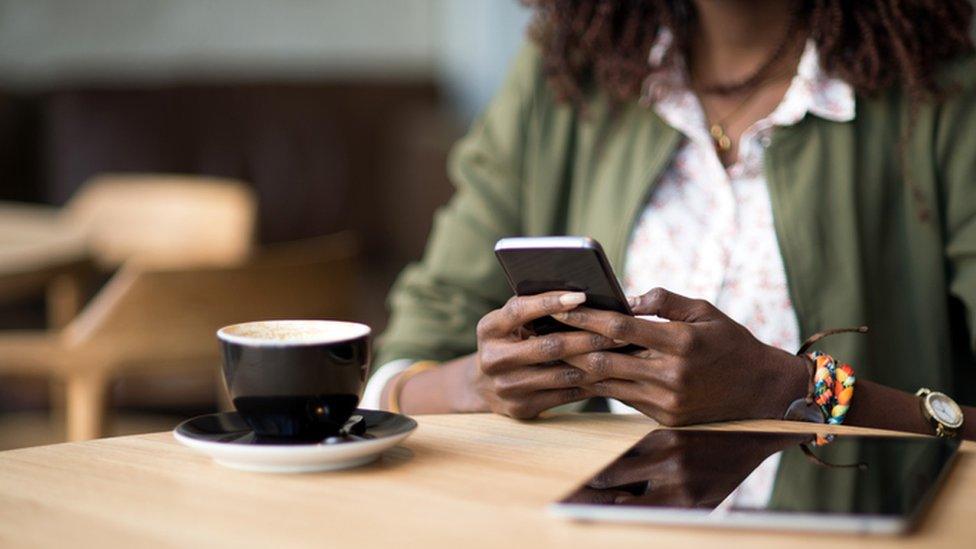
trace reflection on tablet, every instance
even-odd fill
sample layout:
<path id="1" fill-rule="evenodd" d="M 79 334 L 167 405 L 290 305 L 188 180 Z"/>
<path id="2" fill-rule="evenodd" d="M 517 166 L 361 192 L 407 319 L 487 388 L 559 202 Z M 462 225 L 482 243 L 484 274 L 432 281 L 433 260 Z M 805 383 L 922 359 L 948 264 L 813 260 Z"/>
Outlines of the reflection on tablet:
<path id="1" fill-rule="evenodd" d="M 815 521 L 829 514 L 832 526 L 849 531 L 901 532 L 907 530 L 930 494 L 959 446 L 959 441 L 931 438 L 844 436 L 826 438 L 811 434 L 791 434 L 659 429 L 651 433 L 555 506 L 556 513 L 580 519 L 691 523 L 704 523 L 781 528 L 820 529 Z"/>

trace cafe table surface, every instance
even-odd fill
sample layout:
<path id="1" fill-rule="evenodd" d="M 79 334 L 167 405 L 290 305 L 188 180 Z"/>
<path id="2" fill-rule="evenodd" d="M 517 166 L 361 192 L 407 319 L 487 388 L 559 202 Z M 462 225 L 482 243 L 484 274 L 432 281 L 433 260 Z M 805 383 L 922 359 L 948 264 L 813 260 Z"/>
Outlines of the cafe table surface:
<path id="1" fill-rule="evenodd" d="M 0 452 L 0 547 L 40 546 L 101 547 L 207 546 L 264 547 L 580 547 L 768 547 L 934 546 L 973 547 L 976 540 L 976 443 L 966 442 L 952 472 L 917 531 L 906 537 L 830 534 L 830 520 L 823 521 L 824 534 L 573 522 L 551 516 L 546 508 L 654 428 L 653 421 L 638 415 L 570 414 L 523 422 L 488 414 L 418 416 L 419 428 L 404 444 L 391 450 L 371 465 L 346 471 L 284 475 L 248 473 L 220 467 L 205 456 L 179 445 L 168 432 L 60 444 Z M 805 424 L 770 421 L 752 421 L 713 425 L 706 428 L 732 430 L 807 431 Z M 846 433 L 881 433 L 841 426 L 827 431 Z"/>

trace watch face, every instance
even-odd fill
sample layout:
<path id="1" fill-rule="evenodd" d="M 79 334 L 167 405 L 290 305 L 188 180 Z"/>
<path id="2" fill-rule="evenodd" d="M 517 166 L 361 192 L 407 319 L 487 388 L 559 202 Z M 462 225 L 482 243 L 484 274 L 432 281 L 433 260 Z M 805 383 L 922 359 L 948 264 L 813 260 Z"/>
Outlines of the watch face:
<path id="1" fill-rule="evenodd" d="M 933 392 L 927 398 L 928 407 L 932 416 L 941 423 L 951 428 L 956 428 L 962 425 L 963 419 L 963 415 L 961 409 L 954 401 L 944 394 Z"/>

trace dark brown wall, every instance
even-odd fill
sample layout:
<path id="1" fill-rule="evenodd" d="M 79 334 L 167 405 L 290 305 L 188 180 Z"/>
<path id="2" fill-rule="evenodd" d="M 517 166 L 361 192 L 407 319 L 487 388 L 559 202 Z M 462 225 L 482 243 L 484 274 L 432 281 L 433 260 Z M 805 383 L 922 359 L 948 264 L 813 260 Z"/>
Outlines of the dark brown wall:
<path id="1" fill-rule="evenodd" d="M 41 188 L 39 184 L 41 179 L 40 144 L 40 129 L 39 102 L 28 96 L 16 95 L 0 91 L 0 199 L 31 201 L 41 200 Z"/>

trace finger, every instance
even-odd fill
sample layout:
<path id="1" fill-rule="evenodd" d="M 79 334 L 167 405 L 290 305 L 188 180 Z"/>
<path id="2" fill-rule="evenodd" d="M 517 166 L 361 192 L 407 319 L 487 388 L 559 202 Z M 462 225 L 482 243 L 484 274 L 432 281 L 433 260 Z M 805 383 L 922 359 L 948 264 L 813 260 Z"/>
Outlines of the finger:
<path id="1" fill-rule="evenodd" d="M 712 505 L 696 500 L 692 493 L 682 485 L 655 486 L 651 480 L 646 494 L 638 496 L 627 495 L 619 497 L 613 502 L 618 505 L 629 505 L 663 507 L 697 507 L 714 508 L 721 500 Z"/>
<path id="2" fill-rule="evenodd" d="M 536 417 L 542 412 L 555 407 L 582 400 L 589 397 L 585 390 L 578 387 L 561 389 L 553 389 L 534 392 L 517 401 L 508 401 L 504 406 L 504 414 L 517 419 L 530 419 Z"/>
<path id="3" fill-rule="evenodd" d="M 589 485 L 595 488 L 609 488 L 642 481 L 651 481 L 651 485 L 656 487 L 665 486 L 672 483 L 679 475 L 675 475 L 675 464 L 680 462 L 681 453 L 679 449 L 666 446 L 645 449 L 636 455 L 620 458 L 598 474 L 590 481 Z"/>
<path id="4" fill-rule="evenodd" d="M 546 366 L 533 366 L 497 376 L 493 379 L 494 389 L 497 395 L 504 399 L 516 400 L 523 396 L 545 390 L 570 388 L 599 381 L 592 378 L 584 370 L 562 363 Z"/>
<path id="5" fill-rule="evenodd" d="M 636 458 L 622 459 L 615 462 L 592 478 L 588 483 L 590 487 L 600 489 L 608 489 L 645 481 L 656 487 L 667 483 L 672 468 L 670 461 L 674 456 L 669 452 L 663 452 L 657 455 L 647 455 Z"/>
<path id="6" fill-rule="evenodd" d="M 580 307 L 573 310 L 554 314 L 554 318 L 563 323 L 584 330 L 594 332 L 612 339 L 636 344 L 648 348 L 675 352 L 682 348 L 684 339 L 687 335 L 688 326 L 681 323 L 669 322 L 652 322 L 615 312 Z"/>
<path id="7" fill-rule="evenodd" d="M 509 334 L 532 320 L 556 313 L 571 310 L 585 301 L 585 294 L 581 292 L 547 292 L 531 296 L 514 296 L 500 309 L 493 311 L 485 316 L 479 324 L 479 333 L 492 334 Z"/>
<path id="8" fill-rule="evenodd" d="M 653 315 L 670 320 L 686 322 L 695 322 L 714 319 L 717 314 L 722 314 L 714 306 L 704 300 L 689 298 L 662 288 L 656 288 L 632 300 L 632 310 L 635 315 Z"/>
<path id="9" fill-rule="evenodd" d="M 675 403 L 676 393 L 661 386 L 651 383 L 640 383 L 632 381 L 619 379 L 606 379 L 587 385 L 582 385 L 583 389 L 594 396 L 617 399 L 637 409 L 660 423 L 670 423 L 669 411 L 676 408 Z"/>
<path id="10" fill-rule="evenodd" d="M 585 386 L 583 388 L 595 395 L 608 398 L 614 398 L 618 400 L 624 400 L 637 395 L 639 383 L 627 380 L 611 379 L 605 379 Z"/>
<path id="11" fill-rule="evenodd" d="M 549 334 L 520 341 L 498 342 L 492 345 L 491 355 L 501 368 L 512 368 L 530 364 L 538 364 L 561 360 L 567 357 L 619 347 L 620 343 L 599 334 L 583 331 L 574 331 Z"/>
<path id="12" fill-rule="evenodd" d="M 641 381 L 655 383 L 669 386 L 669 380 L 665 369 L 658 359 L 648 359 L 611 351 L 597 351 L 565 358 L 564 362 L 588 373 L 594 381 L 613 378 L 631 381 Z"/>
<path id="13" fill-rule="evenodd" d="M 601 504 L 612 504 L 618 501 L 622 501 L 621 498 L 634 497 L 631 493 L 621 490 L 606 489 L 600 488 L 583 487 L 565 499 L 566 502 L 578 503 Z"/>

